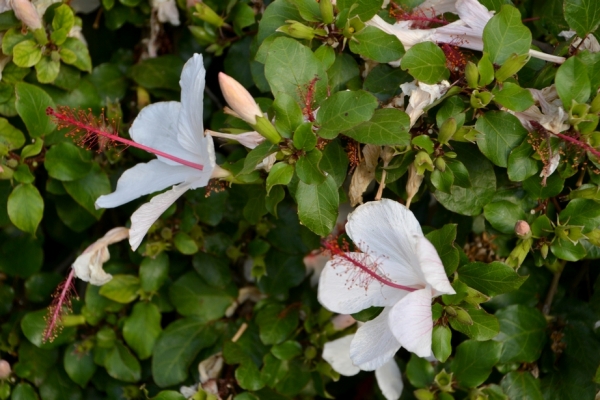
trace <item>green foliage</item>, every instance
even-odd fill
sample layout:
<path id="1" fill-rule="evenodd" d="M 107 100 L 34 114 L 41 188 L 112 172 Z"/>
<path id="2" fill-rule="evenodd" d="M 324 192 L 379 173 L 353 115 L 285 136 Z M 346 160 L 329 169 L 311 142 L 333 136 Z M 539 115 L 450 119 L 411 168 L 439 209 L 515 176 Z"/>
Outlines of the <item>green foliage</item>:
<path id="1" fill-rule="evenodd" d="M 600 276 L 595 264 L 600 257 L 600 96 L 600 57 L 595 46 L 600 24 L 600 3 L 594 0 L 462 1 L 470 9 L 433 16 L 438 8 L 418 8 L 421 1 L 350 0 L 277 0 L 263 2 L 206 0 L 187 8 L 183 1 L 159 4 L 137 0 L 102 0 L 96 10 L 81 10 L 82 2 L 60 2 L 43 9 L 38 30 L 15 9 L 0 13 L 2 44 L 0 95 L 0 359 L 11 364 L 10 376 L 0 378 L 0 397 L 19 400 L 142 399 L 216 399 L 215 385 L 221 398 L 254 399 L 392 398 L 373 384 L 387 374 L 366 372 L 345 378 L 322 357 L 327 343 L 356 333 L 357 325 L 339 328 L 335 314 L 320 304 L 318 278 L 325 263 L 345 273 L 336 245 L 344 251 L 364 250 L 348 268 L 362 262 L 376 275 L 382 265 L 399 264 L 394 255 L 370 254 L 386 240 L 400 253 L 418 247 L 411 269 L 427 261 L 441 267 L 424 241 L 407 245 L 391 234 L 377 237 L 377 243 L 352 242 L 344 226 L 353 207 L 383 198 L 408 204 L 438 256 L 455 294 L 432 294 L 431 351 L 436 363 L 401 349 L 389 361 L 400 367 L 404 399 L 589 399 L 600 391 L 600 345 L 596 325 L 600 317 Z M 202 139 L 202 128 L 233 134 L 259 131 L 266 126 L 283 139 L 277 143 L 253 141 L 247 149 L 230 139 L 225 146 L 214 137 L 214 172 L 195 180 L 199 173 L 168 159 L 169 174 L 141 178 L 140 170 L 162 162 L 138 148 L 95 136 L 100 130 L 191 161 L 205 151 L 195 144 L 181 151 L 182 142 Z M 163 209 L 135 252 L 125 242 L 108 244 L 100 237 L 117 226 L 136 228 L 150 206 L 160 203 L 159 191 L 189 181 L 200 182 Z M 59 330 L 46 342 L 45 330 L 72 264 L 87 257 L 96 272 L 102 267 L 113 279 L 99 288 L 72 277 L 78 295 L 64 305 Z M 260 106 L 265 126 L 255 127 L 225 112 L 218 74 L 221 70 L 240 82 Z M 202 105 L 180 97 L 182 84 L 188 97 L 201 95 L 180 73 L 192 54 L 201 52 L 207 73 Z M 141 124 L 138 118 L 181 99 L 142 132 L 129 129 Z M 339 291 L 370 285 L 373 278 L 357 269 Z M 117 190 L 127 192 L 121 204 L 97 209 L 97 198 Z M 366 324 L 394 304 L 383 303 L 352 315 Z M 441 40 L 440 30 L 452 28 L 454 41 Z M 431 284 L 429 272 L 421 270 L 416 281 Z M 143 138 L 155 124 L 158 138 Z M 569 29 L 576 33 L 571 39 L 558 34 Z M 35 14 L 46 6 L 34 2 Z"/>

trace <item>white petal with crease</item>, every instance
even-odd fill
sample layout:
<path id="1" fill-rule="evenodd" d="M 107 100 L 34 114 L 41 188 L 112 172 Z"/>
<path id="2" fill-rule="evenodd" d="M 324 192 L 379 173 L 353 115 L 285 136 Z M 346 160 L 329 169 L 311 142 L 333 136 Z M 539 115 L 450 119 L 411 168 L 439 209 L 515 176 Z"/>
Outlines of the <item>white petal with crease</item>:
<path id="1" fill-rule="evenodd" d="M 357 331 L 350 347 L 350 356 L 354 364 L 360 367 L 360 369 L 369 371 L 377 369 L 387 362 L 392 359 L 401 346 L 390 330 L 388 324 L 389 314 L 391 308 L 387 307 L 374 319 L 367 322 L 361 327 Z"/>
<path id="2" fill-rule="evenodd" d="M 428 357 L 431 353 L 433 321 L 432 322 L 431 300 L 432 296 L 431 289 L 429 287 L 413 292 L 407 295 L 392 308 L 389 314 L 389 327 L 397 340 L 403 347 L 421 357 Z"/>
<path id="3" fill-rule="evenodd" d="M 420 236 L 416 238 L 417 240 L 417 247 L 416 245 L 417 255 L 422 271 L 426 281 L 428 283 L 440 294 L 455 294 L 455 291 L 452 287 L 448 279 L 442 262 L 435 248 L 428 239 L 423 236 Z"/>
<path id="4" fill-rule="evenodd" d="M 360 368 L 353 364 L 350 358 L 350 345 L 355 335 L 349 335 L 333 341 L 325 343 L 322 355 L 323 359 L 329 363 L 335 371 L 344 376 L 352 376 L 358 374 Z"/>
<path id="5" fill-rule="evenodd" d="M 391 360 L 375 370 L 375 375 L 380 389 L 387 400 L 396 400 L 400 398 L 403 390 L 403 383 L 400 370 L 393 357 Z"/>
<path id="6" fill-rule="evenodd" d="M 199 171 L 182 165 L 174 166 L 168 165 L 159 160 L 153 160 L 147 163 L 140 163 L 125 171 L 118 180 L 117 187 L 113 193 L 99 197 L 94 205 L 98 208 L 111 208 L 119 206 L 144 195 L 159 191 L 176 184 L 189 180 L 195 180 L 205 171 Z"/>
<path id="7" fill-rule="evenodd" d="M 320 303 L 331 311 L 343 314 L 351 314 L 373 306 L 391 306 L 408 293 L 383 284 L 367 275 L 350 262 L 337 256 L 334 260 L 328 262 L 321 273 L 318 289 L 318 298 Z M 346 253 L 349 257 L 364 258 L 370 257 L 363 253 Z M 368 285 L 364 286 L 354 283 L 361 278 L 369 279 Z"/>
<path id="8" fill-rule="evenodd" d="M 133 251 L 135 251 L 152 225 L 163 213 L 172 204 L 191 187 L 189 183 L 185 183 L 174 187 L 170 190 L 156 196 L 151 199 L 151 201 L 143 205 L 134 212 L 131 217 L 131 227 L 129 233 L 130 235 L 129 242 Z"/>

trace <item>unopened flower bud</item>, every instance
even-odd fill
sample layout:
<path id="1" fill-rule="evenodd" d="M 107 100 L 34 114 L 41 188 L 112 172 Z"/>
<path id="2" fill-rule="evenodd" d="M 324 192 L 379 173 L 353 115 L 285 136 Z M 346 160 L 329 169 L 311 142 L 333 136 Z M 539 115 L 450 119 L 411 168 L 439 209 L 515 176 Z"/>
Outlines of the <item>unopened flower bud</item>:
<path id="1" fill-rule="evenodd" d="M 531 230 L 529 225 L 526 221 L 520 220 L 515 224 L 514 230 L 517 236 L 522 239 L 527 238 L 531 236 Z"/>
<path id="2" fill-rule="evenodd" d="M 453 373 L 447 373 L 444 368 L 443 370 L 438 373 L 435 377 L 434 380 L 435 382 L 442 392 L 453 392 L 454 390 L 452 386 Z"/>
<path id="3" fill-rule="evenodd" d="M 479 79 L 479 72 L 477 67 L 473 62 L 469 61 L 466 66 L 465 69 L 465 75 L 467 82 L 468 87 L 474 89 L 478 88 L 479 87 L 478 83 Z"/>
<path id="4" fill-rule="evenodd" d="M 34 5 L 28 0 L 12 0 L 12 7 L 15 14 L 18 19 L 22 22 L 30 29 L 34 31 L 42 28 L 42 22 L 40 17 Z"/>
<path id="5" fill-rule="evenodd" d="M 600 94 L 597 94 L 593 101 L 591 102 L 589 112 L 593 113 L 597 113 L 600 112 Z"/>
<path id="6" fill-rule="evenodd" d="M 444 309 L 445 312 L 451 317 L 455 317 L 457 316 L 457 312 L 455 308 L 451 306 L 446 306 Z"/>
<path id="7" fill-rule="evenodd" d="M 546 259 L 549 251 L 549 247 L 548 244 L 544 243 L 541 247 L 540 249 L 540 253 L 543 259 Z"/>
<path id="8" fill-rule="evenodd" d="M 330 0 L 320 0 L 319 2 L 319 6 L 321 13 L 323 23 L 327 24 L 331 24 L 333 21 L 333 8 L 332 1 Z"/>
<path id="9" fill-rule="evenodd" d="M 406 186 L 407 198 L 407 202 L 406 206 L 409 207 L 413 197 L 417 194 L 420 187 L 422 183 L 424 176 L 417 173 L 417 169 L 412 162 L 409 167 L 409 173 L 408 180 Z"/>
<path id="10" fill-rule="evenodd" d="M 506 260 L 506 264 L 510 266 L 515 269 L 520 267 L 530 250 L 533 242 L 533 238 L 528 238 L 519 240 L 516 246 L 512 251 L 509 256 Z"/>
<path id="11" fill-rule="evenodd" d="M 5 360 L 0 360 L 0 380 L 2 380 L 6 379 L 10 376 L 11 372 L 11 367 L 9 363 Z"/>
<path id="12" fill-rule="evenodd" d="M 426 389 L 418 389 L 413 392 L 413 393 L 416 399 L 419 400 L 434 400 L 435 398 L 434 394 L 430 391 Z"/>
<path id="13" fill-rule="evenodd" d="M 595 246 L 596 246 L 600 247 L 600 229 L 595 229 L 586 234 L 588 241 Z"/>
<path id="14" fill-rule="evenodd" d="M 191 25 L 188 28 L 196 40 L 202 45 L 206 45 L 214 43 L 216 41 L 217 37 L 203 27 Z"/>
<path id="15" fill-rule="evenodd" d="M 229 106 L 239 118 L 251 125 L 256 125 L 256 117 L 262 117 L 263 113 L 252 96 L 241 84 L 231 77 L 221 72 L 219 74 L 219 83 L 224 97 Z"/>
<path id="16" fill-rule="evenodd" d="M 471 95 L 470 102 L 471 106 L 478 109 L 487 106 L 491 101 L 493 97 L 492 93 L 485 91 L 479 92 L 478 90 L 474 90 Z"/>
<path id="17" fill-rule="evenodd" d="M 468 325 L 473 325 L 473 321 L 471 317 L 468 312 L 461 308 L 456 308 L 456 313 L 457 313 L 456 317 L 457 321 L 463 324 Z"/>
<path id="18" fill-rule="evenodd" d="M 430 156 L 424 151 L 419 151 L 415 157 L 414 164 L 417 170 L 417 175 L 424 175 L 426 169 L 427 170 L 433 173 L 434 166 Z"/>
<path id="19" fill-rule="evenodd" d="M 495 76 L 497 81 L 502 82 L 514 75 L 526 64 L 529 58 L 529 53 L 520 55 L 512 54 L 496 72 Z"/>
<path id="20" fill-rule="evenodd" d="M 452 137 L 456 133 L 458 125 L 456 119 L 452 117 L 450 117 L 443 122 L 439 130 L 438 137 L 438 141 L 442 144 L 446 144 Z"/>
<path id="21" fill-rule="evenodd" d="M 196 17 L 208 23 L 217 27 L 222 27 L 224 24 L 224 20 L 214 11 L 210 7 L 204 3 L 197 3 L 195 6 L 196 11 L 194 14 Z"/>
<path id="22" fill-rule="evenodd" d="M 434 162 L 436 169 L 442 172 L 444 172 L 446 168 L 446 164 L 445 160 L 441 157 L 437 157 Z"/>
<path id="23" fill-rule="evenodd" d="M 318 32 L 313 28 L 305 25 L 297 21 L 293 21 L 289 20 L 291 21 L 286 21 L 287 24 L 282 26 L 277 29 L 278 32 L 284 33 L 294 38 L 302 40 L 312 40 L 317 34 L 325 32 Z"/>

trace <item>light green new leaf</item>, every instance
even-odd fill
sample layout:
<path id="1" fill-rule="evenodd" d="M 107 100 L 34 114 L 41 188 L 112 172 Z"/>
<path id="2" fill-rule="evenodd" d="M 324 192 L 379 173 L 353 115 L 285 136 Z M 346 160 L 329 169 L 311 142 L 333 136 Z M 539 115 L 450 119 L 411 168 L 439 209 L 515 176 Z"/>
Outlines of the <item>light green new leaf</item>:
<path id="1" fill-rule="evenodd" d="M 582 38 L 595 31 L 596 31 L 600 23 L 600 3 L 595 0 L 564 0 L 564 16 L 571 29 L 576 31 L 577 35 Z"/>
<path id="2" fill-rule="evenodd" d="M 500 111 L 489 111 L 477 120 L 475 127 L 480 134 L 477 138 L 478 147 L 485 156 L 496 165 L 502 167 L 506 168 L 508 164 L 508 158 L 511 151 L 522 143 L 528 133 L 517 118 L 508 112 Z"/>
<path id="3" fill-rule="evenodd" d="M 318 185 L 309 185 L 300 181 L 296 193 L 296 200 L 298 204 L 298 213 L 301 223 L 320 236 L 327 236 L 331 231 L 335 225 L 338 216 L 339 196 L 337 185 L 331 175 L 328 175 L 324 182 Z"/>
<path id="4" fill-rule="evenodd" d="M 378 101 L 374 96 L 367 92 L 362 90 L 356 91 L 344 91 L 336 93 L 323 102 L 318 112 L 316 120 L 320 127 L 318 135 L 326 139 L 333 139 L 340 133 L 370 119 L 378 105 Z"/>
<path id="5" fill-rule="evenodd" d="M 31 40 L 26 40 L 21 42 L 14 46 L 13 51 L 13 61 L 17 66 L 25 68 L 31 67 L 37 64 L 42 57 L 41 49 L 35 41 Z"/>
<path id="6" fill-rule="evenodd" d="M 411 47 L 406 53 L 402 59 L 401 64 L 401 68 L 408 71 L 413 77 L 419 81 L 429 84 L 434 84 L 449 78 L 449 71 L 446 66 L 446 57 L 443 51 L 435 44 L 431 42 L 422 42 Z"/>
<path id="7" fill-rule="evenodd" d="M 497 318 L 493 315 L 489 314 L 482 308 L 478 309 L 474 306 L 464 303 L 460 306 L 466 311 L 467 311 L 473 322 L 471 325 L 461 323 L 455 318 L 450 318 L 449 320 L 451 327 L 455 330 L 465 334 L 471 339 L 479 341 L 486 341 L 495 337 L 499 331 L 499 323 Z"/>
<path id="8" fill-rule="evenodd" d="M 41 83 L 52 83 L 57 77 L 60 71 L 60 61 L 56 60 L 52 60 L 51 56 L 43 56 L 35 66 L 37 79 Z"/>
<path id="9" fill-rule="evenodd" d="M 353 52 L 380 63 L 385 63 L 401 59 L 405 53 L 404 47 L 398 38 L 372 26 L 367 26 L 362 30 L 355 34 L 350 42 L 350 50 Z"/>
<path id="10" fill-rule="evenodd" d="M 131 275 L 123 275 L 114 275 L 110 281 L 101 287 L 99 292 L 102 296 L 122 304 L 126 304 L 132 302 L 138 297 L 140 286 L 140 281 L 138 277 Z"/>
<path id="11" fill-rule="evenodd" d="M 75 38 L 68 37 L 62 45 L 59 51 L 61 58 L 66 64 L 70 64 L 83 71 L 90 72 L 92 71 L 92 63 L 87 46 L 79 40 Z"/>
<path id="12" fill-rule="evenodd" d="M 509 110 L 520 112 L 525 110 L 534 104 L 534 100 L 530 91 L 521 87 L 517 84 L 509 82 L 505 82 L 501 90 L 494 89 L 492 92 L 494 96 L 493 100 Z"/>
<path id="13" fill-rule="evenodd" d="M 504 5 L 499 13 L 490 19 L 483 30 L 483 40 L 484 46 L 483 51 L 489 53 L 491 60 L 494 64 L 501 65 L 513 54 L 521 55 L 529 52 L 531 45 L 532 35 L 529 29 L 522 24 L 520 12 L 514 7 L 509 5 Z"/>
<path id="14" fill-rule="evenodd" d="M 28 183 L 18 185 L 12 192 L 8 198 L 7 207 L 8 216 L 14 225 L 21 230 L 29 233 L 35 235 L 37 228 L 43 217 L 44 201 L 36 187 Z"/>

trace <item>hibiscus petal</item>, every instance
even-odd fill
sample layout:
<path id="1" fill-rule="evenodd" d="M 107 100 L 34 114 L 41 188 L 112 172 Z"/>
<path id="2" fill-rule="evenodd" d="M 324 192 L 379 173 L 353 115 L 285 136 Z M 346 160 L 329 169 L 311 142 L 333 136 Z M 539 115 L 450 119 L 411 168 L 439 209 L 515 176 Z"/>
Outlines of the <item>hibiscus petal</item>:
<path id="1" fill-rule="evenodd" d="M 334 260 L 328 261 L 320 275 L 318 290 L 318 300 L 325 307 L 331 311 L 343 314 L 352 314 L 373 306 L 390 306 L 397 303 L 407 292 L 386 285 L 368 276 L 351 262 L 337 256 Z M 369 255 L 362 253 L 345 253 L 350 257 L 363 262 L 370 259 Z"/>
<path id="2" fill-rule="evenodd" d="M 322 355 L 323 359 L 328 362 L 335 371 L 344 376 L 352 376 L 357 374 L 360 370 L 360 368 L 353 364 L 350 358 L 350 345 L 355 335 L 349 335 L 333 341 L 325 343 Z"/>
<path id="3" fill-rule="evenodd" d="M 131 248 L 135 251 L 142 241 L 147 232 L 155 221 L 182 195 L 190 188 L 190 183 L 185 183 L 174 187 L 170 190 L 156 196 L 151 199 L 151 201 L 143 205 L 134 212 L 131 217 L 131 227 L 129 232 L 130 236 L 129 241 Z"/>
<path id="4" fill-rule="evenodd" d="M 96 208 L 111 208 L 119 206 L 144 195 L 159 191 L 176 184 L 199 177 L 204 172 L 180 165 L 176 166 L 168 165 L 159 160 L 153 160 L 147 163 L 140 163 L 125 171 L 118 180 L 116 191 L 110 194 L 101 196 L 97 199 L 95 204 Z"/>
<path id="5" fill-rule="evenodd" d="M 444 267 L 435 247 L 424 236 L 419 236 L 417 239 L 417 254 L 422 271 L 426 281 L 440 294 L 456 294 L 449 281 L 445 271 Z"/>
<path id="6" fill-rule="evenodd" d="M 350 347 L 350 356 L 354 364 L 358 366 L 361 370 L 374 370 L 380 367 L 393 358 L 401 346 L 390 330 L 388 323 L 390 308 L 385 308 L 378 317 L 372 320 L 367 322 L 361 327 L 357 331 Z"/>
<path id="7" fill-rule="evenodd" d="M 421 228 L 413 213 L 398 202 L 387 199 L 383 200 L 366 203 L 358 207 L 354 212 L 349 215 L 346 227 L 347 232 L 357 246 L 364 252 L 381 261 L 381 269 L 388 278 L 396 283 L 409 286 L 419 281 L 421 288 L 426 284 L 420 268 L 415 247 L 415 236 L 423 236 Z"/>
<path id="8" fill-rule="evenodd" d="M 215 157 L 213 140 L 210 135 L 204 135 L 203 118 L 203 99 L 205 84 L 205 72 L 202 55 L 198 54 L 194 54 L 192 58 L 185 63 L 181 76 L 180 85 L 182 89 L 181 96 L 181 110 L 177 124 L 179 134 L 177 138 L 181 146 L 197 156 L 197 159 L 202 160 L 204 164 L 215 165 Z"/>
<path id="9" fill-rule="evenodd" d="M 400 370 L 393 357 L 391 360 L 375 370 L 375 376 L 377 380 L 379 388 L 380 388 L 384 396 L 388 400 L 396 400 L 400 398 L 403 390 L 403 383 Z"/>
<path id="10" fill-rule="evenodd" d="M 184 149 L 178 141 L 178 130 L 177 123 L 181 108 L 180 102 L 160 102 L 149 105 L 142 109 L 134 121 L 129 132 L 133 140 L 138 143 L 160 150 L 168 154 L 196 163 L 201 163 L 195 154 Z M 162 161 L 170 165 L 182 165 L 174 161 L 160 156 L 156 156 Z"/>
<path id="11" fill-rule="evenodd" d="M 431 287 L 426 288 L 410 293 L 397 303 L 391 310 L 389 314 L 389 327 L 397 340 L 403 347 L 421 357 L 427 357 L 431 354 L 433 322 L 432 319 L 431 302 L 432 296 Z"/>

